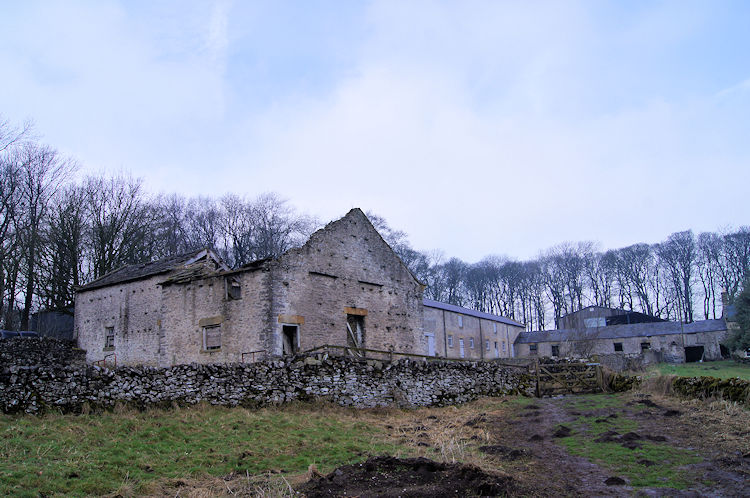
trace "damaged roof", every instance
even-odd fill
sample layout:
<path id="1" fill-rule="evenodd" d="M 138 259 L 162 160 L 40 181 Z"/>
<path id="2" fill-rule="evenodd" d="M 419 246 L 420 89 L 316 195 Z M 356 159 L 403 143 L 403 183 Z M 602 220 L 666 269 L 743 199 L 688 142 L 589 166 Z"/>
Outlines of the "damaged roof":
<path id="1" fill-rule="evenodd" d="M 524 327 L 524 325 L 505 317 L 473 310 L 459 306 L 424 298 L 423 303 L 424 306 L 443 310 L 465 315 L 493 321 L 519 327 Z"/>
<path id="2" fill-rule="evenodd" d="M 194 251 L 161 259 L 157 261 L 128 265 L 107 274 L 79 288 L 78 291 L 86 291 L 116 284 L 134 281 L 165 273 L 190 264 L 206 256 L 209 256 L 223 266 L 216 255 L 209 249 L 200 249 Z"/>
<path id="3" fill-rule="evenodd" d="M 721 319 L 705 320 L 682 324 L 678 322 L 663 322 L 628 324 L 582 329 L 563 329 L 544 331 L 521 332 L 515 343 L 530 343 L 575 341 L 601 339 L 612 339 L 680 334 L 680 333 L 691 334 L 706 332 L 723 331 L 727 329 L 725 321 Z"/>

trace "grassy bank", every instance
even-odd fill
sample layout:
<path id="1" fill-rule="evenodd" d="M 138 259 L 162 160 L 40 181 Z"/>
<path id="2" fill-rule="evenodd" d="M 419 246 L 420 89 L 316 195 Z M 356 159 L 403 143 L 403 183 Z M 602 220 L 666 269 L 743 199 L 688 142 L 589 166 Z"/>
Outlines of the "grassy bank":
<path id="1" fill-rule="evenodd" d="M 656 365 L 653 371 L 663 375 L 674 375 L 684 377 L 696 377 L 707 376 L 719 378 L 729 378 L 738 377 L 746 380 L 750 380 L 750 365 L 738 363 L 732 360 L 726 360 L 722 361 L 717 361 L 700 363 L 668 364 L 664 363 Z"/>

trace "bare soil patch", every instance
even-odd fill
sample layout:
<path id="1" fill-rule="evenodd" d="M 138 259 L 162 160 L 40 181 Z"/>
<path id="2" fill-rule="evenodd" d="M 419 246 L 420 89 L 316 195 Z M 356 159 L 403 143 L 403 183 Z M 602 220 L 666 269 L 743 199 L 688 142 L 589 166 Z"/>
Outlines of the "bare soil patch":
<path id="1" fill-rule="evenodd" d="M 314 478 L 297 489 L 309 498 L 344 496 L 377 497 L 430 497 L 453 496 L 501 496 L 522 494 L 523 492 L 512 477 L 486 471 L 474 465 L 436 462 L 426 458 L 399 458 L 384 456 L 370 458 L 365 463 L 343 466 L 325 476 Z"/>

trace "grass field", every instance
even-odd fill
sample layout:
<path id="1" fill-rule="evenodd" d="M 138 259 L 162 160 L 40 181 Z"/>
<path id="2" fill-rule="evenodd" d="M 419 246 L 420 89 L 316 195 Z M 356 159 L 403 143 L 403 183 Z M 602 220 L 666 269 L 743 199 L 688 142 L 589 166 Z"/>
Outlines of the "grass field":
<path id="1" fill-rule="evenodd" d="M 122 487 L 136 493 L 148 492 L 147 484 L 154 479 L 226 475 L 233 472 L 252 475 L 266 472 L 285 473 L 304 473 L 312 463 L 325 473 L 340 465 L 363 459 L 363 455 L 404 453 L 387 441 L 382 429 L 365 419 L 358 419 L 356 412 L 327 407 L 316 410 L 310 407 L 254 410 L 202 406 L 168 411 L 159 410 L 74 416 L 49 415 L 42 417 L 22 417 L 0 416 L 0 496 L 79 495 L 97 495 L 111 493 Z"/>
<path id="2" fill-rule="evenodd" d="M 674 375 L 688 377 L 693 377 L 708 376 L 720 378 L 727 378 L 738 377 L 746 380 L 750 380 L 750 365 L 738 363 L 732 360 L 710 362 L 678 364 L 679 365 L 661 363 L 655 367 L 655 371 L 662 375 Z"/>

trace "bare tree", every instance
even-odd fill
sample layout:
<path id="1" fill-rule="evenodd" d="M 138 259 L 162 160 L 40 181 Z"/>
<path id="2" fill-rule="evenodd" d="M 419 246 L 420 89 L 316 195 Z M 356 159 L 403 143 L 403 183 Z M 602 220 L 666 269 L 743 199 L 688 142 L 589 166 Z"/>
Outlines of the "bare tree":
<path id="1" fill-rule="evenodd" d="M 86 235 L 89 230 L 86 212 L 86 197 L 84 189 L 77 185 L 68 185 L 52 201 L 44 238 L 45 243 L 42 251 L 39 296 L 45 306 L 52 309 L 63 310 L 74 304 L 76 288 L 89 278 L 84 269 L 84 260 L 87 243 Z"/>
<path id="2" fill-rule="evenodd" d="M 720 270 L 719 270 L 723 246 L 723 240 L 718 234 L 711 232 L 703 232 L 698 237 L 698 257 L 697 261 L 698 275 L 702 285 L 703 291 L 703 306 L 704 318 L 707 319 L 711 316 L 715 319 L 717 316 L 717 310 L 716 289 Z"/>
<path id="3" fill-rule="evenodd" d="M 683 320 L 688 323 L 693 322 L 693 296 L 692 283 L 697 254 L 695 240 L 691 230 L 671 234 L 665 242 L 659 245 L 659 258 L 669 274 L 679 309 Z"/>
<path id="4" fill-rule="evenodd" d="M 151 221 L 140 181 L 124 175 L 111 176 L 90 176 L 84 182 L 86 213 L 90 220 L 89 230 L 90 252 L 89 260 L 93 278 L 98 278 L 126 264 L 151 260 L 151 256 L 143 245 L 150 228 Z"/>
<path id="5" fill-rule="evenodd" d="M 53 149 L 33 143 L 27 143 L 15 151 L 13 156 L 20 173 L 20 212 L 17 232 L 20 243 L 23 247 L 22 251 L 25 285 L 24 300 L 21 314 L 20 325 L 22 329 L 28 329 L 30 314 L 36 291 L 38 265 L 43 248 L 43 230 L 51 200 L 62 186 L 70 177 L 75 169 L 75 164 L 71 161 L 63 158 Z"/>

